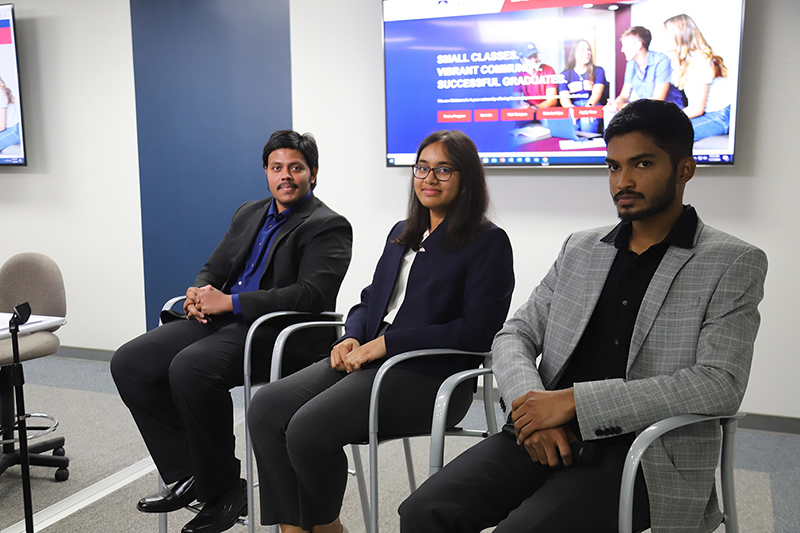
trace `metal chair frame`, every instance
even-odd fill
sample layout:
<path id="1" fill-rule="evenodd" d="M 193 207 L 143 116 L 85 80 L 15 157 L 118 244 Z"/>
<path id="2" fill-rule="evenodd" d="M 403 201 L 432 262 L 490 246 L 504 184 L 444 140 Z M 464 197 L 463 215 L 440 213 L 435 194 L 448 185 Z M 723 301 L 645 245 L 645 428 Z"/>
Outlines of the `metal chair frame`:
<path id="1" fill-rule="evenodd" d="M 244 415 L 246 421 L 251 402 L 252 390 L 251 369 L 253 341 L 256 332 L 261 326 L 274 319 L 289 316 L 299 318 L 330 317 L 331 321 L 310 322 L 319 325 L 338 325 L 342 315 L 334 312 L 313 313 L 290 311 L 280 311 L 263 315 L 254 321 L 249 328 L 245 341 L 243 367 L 243 377 Z M 255 529 L 254 516 L 254 488 L 257 484 L 253 474 L 252 451 L 252 444 L 249 431 L 245 422 L 245 437 L 247 502 L 247 515 L 243 518 L 239 518 L 238 523 L 248 526 L 248 533 L 254 533 Z M 270 382 L 276 374 L 280 378 L 280 366 L 287 336 L 280 343 L 281 360 L 277 361 L 273 360 L 271 366 Z M 162 312 L 171 310 L 178 303 L 185 300 L 186 296 L 178 296 L 167 301 L 162 308 Z M 167 533 L 167 513 L 159 513 L 159 533 Z M 159 474 L 158 485 L 160 493 L 166 493 L 168 488 Z M 188 505 L 188 509 L 197 512 L 203 507 L 195 505 Z M 280 334 L 274 346 L 277 347 L 281 338 Z M 163 325 L 160 316 L 159 326 Z M 309 323 L 305 322 L 294 325 Z"/>
<path id="2" fill-rule="evenodd" d="M 734 462 L 735 435 L 739 419 L 744 417 L 745 413 L 740 412 L 733 415 L 715 416 L 708 416 L 692 414 L 676 416 L 659 421 L 645 429 L 634 441 L 629 450 L 623 471 L 620 492 L 619 517 L 619 533 L 632 533 L 633 490 L 635 477 L 642 457 L 648 447 L 664 434 L 675 429 L 700 422 L 711 420 L 719 420 L 722 430 L 721 461 L 720 459 L 723 512 L 723 521 L 726 533 L 739 533 L 738 518 L 735 497 Z"/>
<path id="3" fill-rule="evenodd" d="M 632 533 L 633 491 L 635 476 L 644 452 L 656 440 L 666 433 L 675 429 L 696 423 L 711 420 L 719 420 L 722 428 L 721 461 L 720 459 L 723 512 L 723 521 L 727 533 L 739 533 L 738 516 L 735 498 L 734 462 L 735 435 L 739 419 L 744 417 L 745 413 L 740 412 L 733 415 L 709 416 L 691 414 L 677 416 L 659 421 L 645 429 L 632 443 L 624 466 L 620 491 L 619 516 L 619 533 Z M 431 435 L 429 474 L 433 475 L 441 469 L 443 465 L 445 422 L 447 410 L 447 402 L 454 388 L 463 381 L 479 375 L 484 375 L 486 379 L 493 374 L 490 367 L 466 371 L 450 376 L 440 387 L 434 414 Z M 497 432 L 493 411 L 490 417 L 489 409 L 493 409 L 491 394 L 492 384 L 484 382 L 484 401 L 487 412 L 487 419 L 495 422 L 495 426 L 490 428 L 490 432 Z"/>
<path id="4" fill-rule="evenodd" d="M 428 349 L 402 353 L 389 358 L 378 370 L 371 390 L 369 420 L 369 440 L 365 443 L 355 443 L 351 445 L 354 467 L 352 474 L 356 476 L 366 529 L 371 533 L 378 533 L 378 458 L 377 451 L 380 444 L 391 440 L 402 439 L 410 490 L 417 490 L 409 438 L 428 434 L 378 438 L 378 414 L 380 387 L 388 371 L 398 363 L 417 357 L 447 355 L 476 355 L 484 358 L 484 364 L 490 364 L 492 354 L 483 352 L 470 352 L 448 349 Z M 434 416 L 440 412 L 442 432 L 454 435 L 484 437 L 497 432 L 497 425 L 494 413 L 492 394 L 493 388 L 484 386 L 485 409 L 489 431 L 466 430 L 459 428 L 445 429 L 450 396 L 457 385 L 467 379 L 481 375 L 489 375 L 490 369 L 483 368 L 461 372 L 447 379 L 440 388 L 434 409 Z M 305 322 L 288 326 L 279 334 L 273 349 L 271 382 L 279 379 L 284 346 L 290 336 L 300 330 L 314 327 L 335 325 L 344 326 L 344 322 Z M 366 483 L 359 447 L 365 444 L 369 445 L 370 477 L 370 489 L 368 498 Z M 461 376 L 457 382 L 452 378 L 457 376 Z"/>

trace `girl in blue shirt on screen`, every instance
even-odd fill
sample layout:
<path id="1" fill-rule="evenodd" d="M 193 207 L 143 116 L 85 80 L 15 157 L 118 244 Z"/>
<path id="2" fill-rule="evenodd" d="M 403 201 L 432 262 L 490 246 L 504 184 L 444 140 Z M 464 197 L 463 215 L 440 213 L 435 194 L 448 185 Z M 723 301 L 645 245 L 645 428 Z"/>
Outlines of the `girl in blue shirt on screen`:
<path id="1" fill-rule="evenodd" d="M 594 64 L 591 46 L 588 41 L 581 39 L 574 43 L 568 56 L 567 67 L 562 73 L 566 81 L 559 85 L 559 91 L 561 106 L 565 108 L 570 108 L 576 106 L 596 106 L 602 97 L 605 88 L 606 80 L 604 69 Z M 599 119 L 589 118 L 580 118 L 575 123 L 578 130 L 583 132 L 598 133 L 600 123 Z"/>
<path id="2" fill-rule="evenodd" d="M 7 87 L 4 81 L 0 77 L 0 152 L 10 146 L 15 145 L 20 143 L 19 128 L 19 115 L 16 100 L 10 88 Z"/>

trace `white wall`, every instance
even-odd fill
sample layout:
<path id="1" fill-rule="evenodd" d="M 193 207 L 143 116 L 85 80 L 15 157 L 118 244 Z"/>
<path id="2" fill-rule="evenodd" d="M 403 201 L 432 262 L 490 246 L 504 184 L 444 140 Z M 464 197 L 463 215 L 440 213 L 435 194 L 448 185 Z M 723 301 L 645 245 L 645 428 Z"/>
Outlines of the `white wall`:
<path id="1" fill-rule="evenodd" d="M 705 222 L 764 248 L 771 262 L 762 306 L 762 320 L 750 384 L 742 409 L 752 412 L 800 418 L 800 388 L 796 385 L 800 364 L 794 332 L 800 322 L 800 279 L 795 272 L 800 263 L 798 209 L 800 202 L 800 173 L 793 157 L 797 152 L 795 130 L 800 114 L 792 104 L 792 88 L 800 86 L 800 71 L 784 62 L 784 52 L 800 49 L 796 26 L 800 18 L 800 4 L 795 0 L 749 1 L 746 15 L 742 73 L 743 89 L 740 104 L 737 165 L 728 169 L 703 169 L 688 187 L 685 201 L 694 204 Z M 384 140 L 383 79 L 381 32 L 381 3 L 376 0 L 351 0 L 323 3 L 316 0 L 292 0 L 293 110 L 295 128 L 316 134 L 321 152 L 319 196 L 350 219 L 355 231 L 354 259 L 339 298 L 339 308 L 344 311 L 358 299 L 358 291 L 369 281 L 390 225 L 404 216 L 409 178 L 407 169 L 386 169 L 383 160 Z M 571 231 L 615 222 L 615 212 L 607 191 L 607 183 L 602 170 L 537 169 L 533 170 L 492 170 L 489 177 L 496 221 L 508 231 L 515 247 L 517 283 L 512 310 L 522 304 L 554 259 L 565 236 Z"/>
<path id="2" fill-rule="evenodd" d="M 23 169 L 0 168 L 0 262 L 20 251 L 39 251 L 52 256 L 61 266 L 67 286 L 69 324 L 60 331 L 63 345 L 112 349 L 145 330 L 137 149 L 129 3 L 125 0 L 51 2 L 47 0 L 16 0 L 30 167 Z M 796 125 L 800 115 L 792 103 L 792 88 L 800 86 L 800 71 L 784 63 L 785 52 L 800 49 L 800 4 L 794 0 L 750 0 L 746 13 L 738 163 L 733 169 L 703 169 L 688 187 L 687 201 L 696 206 L 705 222 L 755 243 L 766 251 L 771 261 L 751 381 L 743 408 L 751 412 L 800 417 L 800 359 L 793 332 L 800 323 L 799 241 L 800 172 L 794 162 Z M 390 225 L 404 216 L 408 184 L 407 170 L 384 168 L 384 129 L 381 6 L 378 0 L 345 0 L 338 2 L 292 0 L 293 100 L 295 128 L 316 133 L 321 149 L 320 197 L 351 220 L 355 231 L 354 258 L 339 299 L 339 309 L 346 312 L 370 278 Z M 538 170 L 489 172 L 496 221 L 508 230 L 515 248 L 517 284 L 512 310 L 521 305 L 551 263 L 568 232 L 616 221 L 602 170 Z M 8 230 L 28 218 L 25 235 L 14 235 Z"/>
<path id="3" fill-rule="evenodd" d="M 49 0 L 15 0 L 25 127 L 29 166 L 25 168 L 0 168 L 0 262 L 21 251 L 37 251 L 51 256 L 60 266 L 65 280 L 68 303 L 68 324 L 58 332 L 63 345 L 113 349 L 144 330 L 144 298 L 136 126 L 129 1 L 125 0 L 71 0 L 62 3 Z"/>

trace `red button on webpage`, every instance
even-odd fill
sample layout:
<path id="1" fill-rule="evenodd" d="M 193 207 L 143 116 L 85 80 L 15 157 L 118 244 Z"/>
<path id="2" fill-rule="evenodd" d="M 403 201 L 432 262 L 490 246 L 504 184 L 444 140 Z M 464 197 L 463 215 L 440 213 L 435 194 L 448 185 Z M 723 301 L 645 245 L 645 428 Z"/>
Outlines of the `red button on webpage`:
<path id="1" fill-rule="evenodd" d="M 601 118 L 603 115 L 602 106 L 583 107 L 577 106 L 573 108 L 574 116 L 577 118 Z"/>
<path id="2" fill-rule="evenodd" d="M 438 111 L 438 122 L 472 122 L 472 110 L 455 110 L 453 111 Z"/>
<path id="3" fill-rule="evenodd" d="M 569 118 L 568 110 L 564 108 L 540 108 L 537 112 L 537 120 L 550 119 L 562 119 Z"/>
<path id="4" fill-rule="evenodd" d="M 474 121 L 478 122 L 495 121 L 499 121 L 499 110 L 495 109 L 488 109 L 484 110 L 474 110 Z"/>
<path id="5" fill-rule="evenodd" d="M 533 108 L 521 109 L 502 109 L 501 121 L 523 121 L 527 120 L 529 121 L 534 119 L 534 109 Z"/>

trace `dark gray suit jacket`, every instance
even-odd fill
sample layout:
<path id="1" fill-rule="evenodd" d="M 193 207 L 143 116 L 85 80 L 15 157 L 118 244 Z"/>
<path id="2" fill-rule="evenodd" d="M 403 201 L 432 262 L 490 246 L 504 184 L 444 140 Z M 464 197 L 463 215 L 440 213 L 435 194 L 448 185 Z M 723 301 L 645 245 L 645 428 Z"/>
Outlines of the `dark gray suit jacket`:
<path id="1" fill-rule="evenodd" d="M 260 282 L 260 290 L 240 294 L 239 298 L 245 321 L 251 322 L 266 313 L 284 310 L 311 312 L 334 311 L 337 295 L 351 259 L 352 228 L 346 219 L 329 208 L 312 194 L 298 209 L 276 234 L 266 259 L 266 267 Z M 266 219 L 273 198 L 247 202 L 239 207 L 233 216 L 230 227 L 195 280 L 194 286 L 201 287 L 209 284 L 226 293 L 238 279 L 258 233 Z"/>

